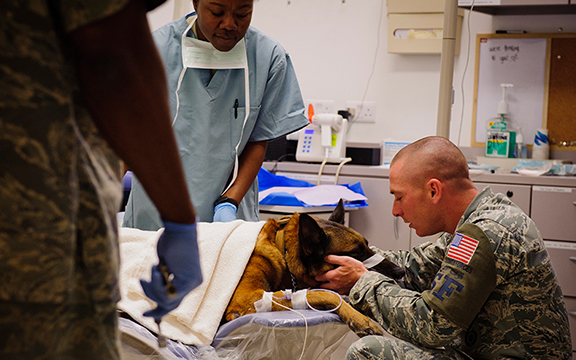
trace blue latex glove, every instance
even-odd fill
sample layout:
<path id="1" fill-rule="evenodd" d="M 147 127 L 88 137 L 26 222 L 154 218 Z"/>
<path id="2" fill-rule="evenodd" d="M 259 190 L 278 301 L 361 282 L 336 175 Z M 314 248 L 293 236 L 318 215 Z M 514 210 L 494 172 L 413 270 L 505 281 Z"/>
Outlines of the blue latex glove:
<path id="1" fill-rule="evenodd" d="M 143 316 L 149 316 L 158 320 L 171 311 L 178 307 L 185 295 L 202 283 L 202 277 L 197 240 L 196 224 L 180 224 L 168 222 L 164 222 L 164 230 L 157 243 L 157 253 L 160 260 L 160 264 L 152 266 L 151 282 L 140 280 L 142 288 L 147 296 L 157 303 L 157 308 L 145 312 Z M 170 283 L 175 287 L 176 293 L 169 295 L 167 289 L 165 278 L 160 270 L 160 265 L 165 265 L 173 276 Z"/>
<path id="2" fill-rule="evenodd" d="M 214 211 L 214 217 L 213 222 L 228 222 L 236 220 L 237 207 L 233 204 L 228 202 L 224 202 L 219 204 L 215 206 Z"/>

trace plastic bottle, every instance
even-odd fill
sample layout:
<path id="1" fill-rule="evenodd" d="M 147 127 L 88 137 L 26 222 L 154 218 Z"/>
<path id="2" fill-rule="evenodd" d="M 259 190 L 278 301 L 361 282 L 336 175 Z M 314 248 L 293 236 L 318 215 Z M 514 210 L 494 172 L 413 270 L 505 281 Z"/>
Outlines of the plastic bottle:
<path id="1" fill-rule="evenodd" d="M 520 127 L 516 132 L 516 146 L 515 157 L 524 159 L 527 158 L 527 146 L 523 143 L 523 139 L 522 130 Z"/>

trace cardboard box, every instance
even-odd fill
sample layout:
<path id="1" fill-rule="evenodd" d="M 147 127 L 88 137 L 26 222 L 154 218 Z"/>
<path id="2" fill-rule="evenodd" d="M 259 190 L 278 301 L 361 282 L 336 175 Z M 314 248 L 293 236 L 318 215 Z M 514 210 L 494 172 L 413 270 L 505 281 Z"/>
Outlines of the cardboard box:
<path id="1" fill-rule="evenodd" d="M 445 0 L 387 0 L 388 14 L 395 13 L 443 13 L 445 8 Z"/>
<path id="2" fill-rule="evenodd" d="M 416 13 L 410 14 L 406 13 L 388 14 L 388 53 L 407 54 L 440 54 L 442 49 L 442 31 L 444 23 L 444 13 Z M 430 32 L 430 38 L 402 38 L 396 35 L 396 30 L 412 30 L 416 32 Z M 457 32 L 455 48 L 455 54 L 458 55 L 460 51 L 461 31 L 463 16 L 460 9 L 457 19 Z M 429 31 L 436 29 L 440 31 Z"/>
<path id="3" fill-rule="evenodd" d="M 444 20 L 445 0 L 388 0 L 388 53 L 407 54 L 440 54 L 442 49 L 442 43 Z M 464 9 L 458 9 L 455 54 L 458 55 L 460 51 L 460 37 L 462 24 L 464 13 Z"/>

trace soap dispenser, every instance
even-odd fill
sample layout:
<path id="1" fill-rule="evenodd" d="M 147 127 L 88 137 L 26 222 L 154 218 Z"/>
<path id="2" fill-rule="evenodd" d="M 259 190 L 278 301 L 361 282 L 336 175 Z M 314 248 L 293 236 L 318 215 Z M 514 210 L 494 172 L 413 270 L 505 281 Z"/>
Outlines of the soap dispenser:
<path id="1" fill-rule="evenodd" d="M 502 97 L 497 107 L 497 118 L 491 120 L 488 124 L 486 144 L 485 155 L 488 157 L 511 158 L 515 157 L 516 143 L 516 130 L 512 127 L 512 122 L 508 117 L 508 104 L 506 100 L 506 90 L 513 87 L 513 84 L 500 83 L 502 90 Z"/>
<path id="2" fill-rule="evenodd" d="M 498 103 L 497 112 L 502 121 L 506 121 L 509 119 L 507 118 L 508 112 L 508 104 L 506 100 L 506 89 L 508 88 L 512 88 L 515 86 L 512 84 L 501 83 L 500 85 L 502 89 L 502 96 L 500 102 Z"/>

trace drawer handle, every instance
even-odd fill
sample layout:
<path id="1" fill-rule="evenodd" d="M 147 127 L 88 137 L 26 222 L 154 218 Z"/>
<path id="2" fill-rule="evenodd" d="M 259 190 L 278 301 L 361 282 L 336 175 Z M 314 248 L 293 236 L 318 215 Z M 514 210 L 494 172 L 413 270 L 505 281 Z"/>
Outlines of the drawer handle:
<path id="1" fill-rule="evenodd" d="M 568 314 L 574 316 L 576 316 L 576 311 L 567 311 Z"/>
<path id="2" fill-rule="evenodd" d="M 568 258 L 570 259 L 570 260 L 574 262 L 576 262 L 576 257 L 574 256 L 572 256 Z"/>

